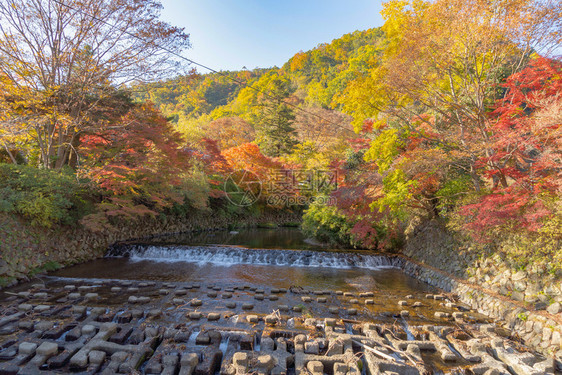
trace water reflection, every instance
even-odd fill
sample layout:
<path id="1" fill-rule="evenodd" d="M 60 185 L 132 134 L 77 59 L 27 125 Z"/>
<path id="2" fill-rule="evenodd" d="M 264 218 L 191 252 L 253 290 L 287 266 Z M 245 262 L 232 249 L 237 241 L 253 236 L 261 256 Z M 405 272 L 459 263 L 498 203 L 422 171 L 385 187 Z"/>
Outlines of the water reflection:
<path id="1" fill-rule="evenodd" d="M 315 250 L 325 249 L 325 246 L 319 245 L 307 240 L 303 233 L 297 228 L 281 227 L 280 228 L 270 229 L 259 228 L 243 229 L 236 231 L 211 231 L 170 235 L 157 237 L 142 242 L 147 244 L 172 245 L 236 245 L 249 248 L 276 249 Z"/>
<path id="2" fill-rule="evenodd" d="M 298 286 L 310 289 L 337 289 L 345 291 L 358 291 L 377 290 L 398 293 L 407 293 L 415 291 L 429 290 L 425 284 L 403 274 L 400 270 L 386 269 L 376 271 L 357 269 L 310 268 L 285 266 L 243 265 L 222 266 L 210 264 L 203 265 L 186 262 L 165 263 L 149 261 L 139 261 L 133 262 L 126 258 L 105 258 L 57 271 L 52 276 L 80 278 L 119 279 L 136 280 L 140 279 L 157 281 L 178 282 L 191 282 L 210 283 L 227 286 L 232 284 L 237 285 L 244 284 L 252 286 L 260 286 L 276 288 L 288 288 L 292 286 Z"/>

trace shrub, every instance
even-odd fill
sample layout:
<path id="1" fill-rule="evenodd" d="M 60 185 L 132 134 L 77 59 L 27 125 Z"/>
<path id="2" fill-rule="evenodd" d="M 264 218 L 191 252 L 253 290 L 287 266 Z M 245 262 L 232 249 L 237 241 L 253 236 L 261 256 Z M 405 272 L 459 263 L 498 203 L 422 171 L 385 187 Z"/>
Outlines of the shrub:
<path id="1" fill-rule="evenodd" d="M 338 208 L 334 206 L 328 206 L 321 204 L 313 203 L 305 212 L 303 218 L 302 229 L 305 235 L 314 237 L 321 241 L 329 243 L 333 245 L 346 246 L 353 245 L 351 233 L 352 223 L 348 222 L 346 217 L 343 213 L 339 212 Z"/>
<path id="2" fill-rule="evenodd" d="M 79 180 L 71 171 L 59 172 L 48 170 L 44 170 L 29 166 L 8 164 L 0 164 L 0 178 L 4 186 L 0 188 L 0 212 L 22 215 L 34 225 L 50 228 L 55 224 L 71 225 L 75 223 L 92 209 L 93 194 L 86 180 Z"/>

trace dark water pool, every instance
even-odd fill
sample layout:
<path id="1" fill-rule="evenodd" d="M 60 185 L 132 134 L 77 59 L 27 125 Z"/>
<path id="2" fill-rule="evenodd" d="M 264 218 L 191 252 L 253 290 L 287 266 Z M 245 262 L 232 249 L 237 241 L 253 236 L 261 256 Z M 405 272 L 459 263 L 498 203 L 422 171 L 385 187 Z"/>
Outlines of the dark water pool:
<path id="1" fill-rule="evenodd" d="M 260 228 L 254 228 L 231 231 L 208 231 L 159 236 L 143 242 L 149 244 L 170 245 L 231 245 L 242 246 L 247 248 L 270 249 L 318 250 L 323 250 L 328 248 L 328 247 L 306 238 L 304 234 L 297 228 L 287 227 L 274 228 L 276 229 Z"/>

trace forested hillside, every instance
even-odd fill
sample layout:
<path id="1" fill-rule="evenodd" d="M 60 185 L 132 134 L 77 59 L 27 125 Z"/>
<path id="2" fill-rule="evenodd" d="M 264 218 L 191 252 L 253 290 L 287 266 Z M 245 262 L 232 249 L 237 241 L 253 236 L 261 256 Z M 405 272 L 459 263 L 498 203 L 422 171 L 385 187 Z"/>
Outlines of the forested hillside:
<path id="1" fill-rule="evenodd" d="M 282 113 L 281 108 L 272 108 L 274 100 L 287 102 L 285 117 L 290 119 L 291 126 L 282 130 L 288 135 L 282 142 L 296 146 L 304 153 L 328 151 L 325 143 L 333 143 L 346 138 L 355 137 L 350 125 L 351 118 L 341 111 L 342 103 L 337 100 L 349 83 L 359 75 L 367 72 L 367 64 L 378 59 L 384 44 L 384 32 L 379 28 L 347 34 L 329 43 L 322 44 L 312 50 L 298 53 L 280 68 L 260 69 L 202 74 L 195 71 L 188 75 L 152 84 L 134 86 L 135 98 L 141 101 L 150 100 L 196 145 L 204 137 L 218 141 L 221 146 L 226 147 L 252 141 L 257 137 L 261 140 L 262 149 L 276 128 L 266 129 L 268 112 Z M 307 155 L 294 154 L 297 161 L 304 162 Z M 324 164 L 335 159 L 335 155 L 326 155 Z M 281 156 L 278 152 L 270 151 L 270 155 Z M 284 151 L 284 157 L 292 153 Z"/>
<path id="2" fill-rule="evenodd" d="M 24 30 L 17 20 L 28 19 L 25 8 L 0 6 L 0 19 L 5 31 L 0 36 L 0 180 L 0 213 L 18 215 L 36 226 L 82 225 L 98 232 L 145 217 L 187 217 L 195 211 L 211 211 L 230 217 L 272 210 L 305 211 L 303 228 L 310 234 L 339 245 L 396 251 L 415 227 L 427 220 L 438 221 L 462 237 L 496 246 L 519 242 L 526 249 L 516 254 L 525 263 L 535 255 L 549 258 L 562 265 L 559 249 L 562 236 L 562 64 L 560 58 L 562 6 L 560 2 L 524 0 L 493 2 L 474 0 L 388 1 L 384 5 L 385 26 L 348 34 L 313 49 L 297 53 L 281 67 L 216 73 L 197 71 L 171 79 L 168 73 L 180 63 L 165 51 L 180 52 L 190 44 L 184 31 L 158 21 L 158 3 L 144 0 L 128 15 L 113 6 L 107 15 L 98 4 L 84 4 L 128 32 L 121 35 L 102 21 L 90 25 L 83 16 L 58 4 L 36 11 Z M 74 23 L 72 27 L 53 30 L 43 22 L 46 14 Z M 255 198 L 250 204 L 233 201 L 227 192 L 234 187 Z M 260 186 L 246 182 L 239 171 L 249 171 L 260 181 Z M 78 40 L 69 36 L 77 29 L 94 30 Z M 31 2 L 34 9 L 45 5 Z"/>

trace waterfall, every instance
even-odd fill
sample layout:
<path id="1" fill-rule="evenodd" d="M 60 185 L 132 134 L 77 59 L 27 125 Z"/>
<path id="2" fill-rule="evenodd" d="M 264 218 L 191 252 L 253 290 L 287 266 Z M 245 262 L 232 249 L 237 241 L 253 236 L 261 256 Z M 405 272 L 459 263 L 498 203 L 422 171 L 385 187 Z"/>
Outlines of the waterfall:
<path id="1" fill-rule="evenodd" d="M 338 252 L 324 252 L 304 250 L 283 250 L 253 249 L 231 246 L 167 246 L 145 245 L 121 245 L 113 248 L 108 252 L 107 257 L 127 257 L 132 261 L 139 261 L 146 260 L 162 262 L 186 262 L 202 264 L 212 264 L 226 266 L 241 264 L 305 267 L 317 267 L 341 269 L 359 268 L 370 269 L 400 268 L 402 260 L 398 258 L 380 255 Z"/>

